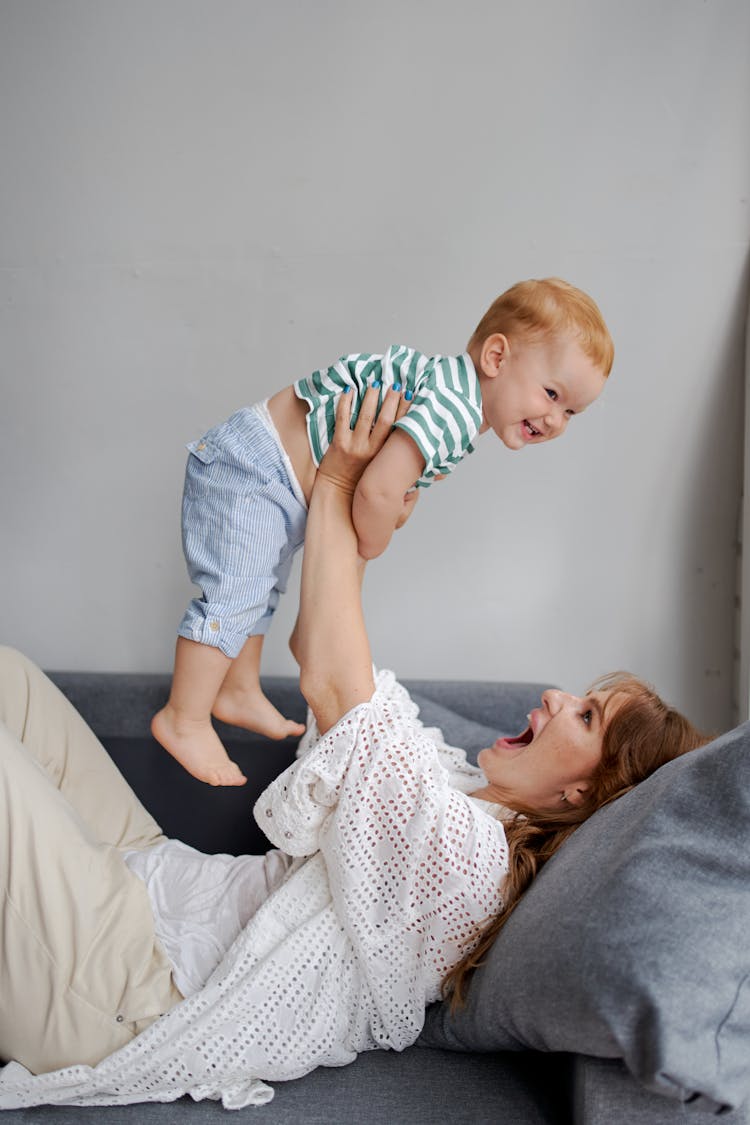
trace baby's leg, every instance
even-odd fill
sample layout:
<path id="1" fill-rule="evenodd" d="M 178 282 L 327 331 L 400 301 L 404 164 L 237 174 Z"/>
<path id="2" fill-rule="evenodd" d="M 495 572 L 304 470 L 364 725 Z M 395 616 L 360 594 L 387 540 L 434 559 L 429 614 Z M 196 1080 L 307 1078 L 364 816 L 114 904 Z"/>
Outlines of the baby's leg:
<path id="1" fill-rule="evenodd" d="M 211 722 L 212 707 L 232 661 L 220 649 L 179 636 L 177 641 L 172 685 L 168 703 L 152 718 L 151 731 L 158 742 L 195 777 L 212 785 L 242 785 L 247 781 L 237 764 L 230 759 Z"/>
<path id="2" fill-rule="evenodd" d="M 213 707 L 213 715 L 222 721 L 260 733 L 271 739 L 282 739 L 288 737 L 297 737 L 304 733 L 304 725 L 287 719 L 277 710 L 263 692 L 260 684 L 259 673 L 264 635 L 256 635 L 248 638 L 239 655 L 232 663 L 222 684 Z"/>

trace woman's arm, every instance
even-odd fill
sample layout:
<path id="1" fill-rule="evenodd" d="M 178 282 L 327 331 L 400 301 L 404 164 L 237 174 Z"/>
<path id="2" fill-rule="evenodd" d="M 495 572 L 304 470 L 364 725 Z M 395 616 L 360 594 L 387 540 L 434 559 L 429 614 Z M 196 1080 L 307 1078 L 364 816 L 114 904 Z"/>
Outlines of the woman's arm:
<path id="1" fill-rule="evenodd" d="M 374 692 L 371 654 L 362 610 L 361 591 L 364 563 L 358 552 L 358 542 L 351 515 L 352 498 L 363 470 L 384 445 L 403 401 L 399 393 L 388 390 L 376 419 L 379 390 L 371 387 L 365 395 L 354 430 L 350 428 L 352 394 L 342 394 L 339 398 L 334 438 L 318 469 L 310 503 L 304 549 L 296 651 L 300 664 L 300 687 L 316 718 L 319 730 L 324 733 L 355 705 L 367 701 Z"/>

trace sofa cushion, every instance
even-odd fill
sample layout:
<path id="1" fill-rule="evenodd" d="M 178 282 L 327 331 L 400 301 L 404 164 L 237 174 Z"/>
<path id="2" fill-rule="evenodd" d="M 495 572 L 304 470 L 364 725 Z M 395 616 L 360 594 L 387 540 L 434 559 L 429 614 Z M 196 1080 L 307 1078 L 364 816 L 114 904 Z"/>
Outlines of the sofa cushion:
<path id="1" fill-rule="evenodd" d="M 477 1050 L 529 1048 L 622 1058 L 630 1071 L 650 1089 L 717 1111 L 743 1103 L 750 1091 L 750 726 L 746 725 L 663 767 L 634 791 L 594 816 L 578 830 L 535 880 L 470 983 L 467 1005 L 453 1016 L 443 1004 L 431 1008 L 421 1041 L 425 1045 Z"/>

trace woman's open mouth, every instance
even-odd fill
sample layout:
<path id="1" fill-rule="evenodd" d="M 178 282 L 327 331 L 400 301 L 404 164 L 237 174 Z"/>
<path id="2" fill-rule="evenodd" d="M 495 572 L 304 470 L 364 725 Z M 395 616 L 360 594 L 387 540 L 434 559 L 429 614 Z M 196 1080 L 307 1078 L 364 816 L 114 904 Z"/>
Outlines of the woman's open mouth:
<path id="1" fill-rule="evenodd" d="M 493 749 L 506 750 L 521 750 L 529 745 L 535 736 L 531 726 L 516 736 L 499 738 L 493 745 Z"/>
<path id="2" fill-rule="evenodd" d="M 529 726 L 517 736 L 498 738 L 492 748 L 504 751 L 513 751 L 519 753 L 531 744 L 543 723 L 543 708 L 536 708 L 527 715 Z"/>

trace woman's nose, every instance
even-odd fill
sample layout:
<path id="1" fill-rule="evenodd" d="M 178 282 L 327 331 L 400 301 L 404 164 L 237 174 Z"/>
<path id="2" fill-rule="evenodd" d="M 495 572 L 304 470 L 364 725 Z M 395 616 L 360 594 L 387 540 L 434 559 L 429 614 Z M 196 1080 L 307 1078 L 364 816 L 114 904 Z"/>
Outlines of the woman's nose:
<path id="1" fill-rule="evenodd" d="M 560 709 L 564 702 L 564 693 L 558 689 L 547 689 L 542 694 L 542 702 L 550 714 L 556 714 Z"/>
<path id="2" fill-rule="evenodd" d="M 551 714 L 555 714 L 563 708 L 567 704 L 577 704 L 579 698 L 558 689 L 546 689 L 542 695 L 542 701 Z"/>

